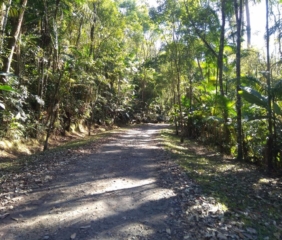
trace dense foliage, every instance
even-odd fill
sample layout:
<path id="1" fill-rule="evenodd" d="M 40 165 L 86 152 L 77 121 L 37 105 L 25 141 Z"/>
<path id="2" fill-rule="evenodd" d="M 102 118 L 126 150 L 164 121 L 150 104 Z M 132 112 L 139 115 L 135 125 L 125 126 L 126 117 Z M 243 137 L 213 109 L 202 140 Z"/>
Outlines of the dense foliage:
<path id="1" fill-rule="evenodd" d="M 0 83 L 0 133 L 2 138 L 45 138 L 44 150 L 48 148 L 48 139 L 52 133 L 64 134 L 82 123 L 88 126 L 89 131 L 94 124 L 115 124 L 137 121 L 157 121 L 170 120 L 183 141 L 187 136 L 215 146 L 221 151 L 235 157 L 268 166 L 269 170 L 282 166 L 282 138 L 281 109 L 282 89 L 280 56 L 282 52 L 281 41 L 281 33 L 282 25 L 279 1 L 264 2 L 245 0 L 222 1 L 165 0 L 159 1 L 157 7 L 134 0 L 77 0 L 73 1 L 61 0 L 1 0 L 0 23 L 1 74 Z M 264 51 L 256 49 L 251 40 L 251 16 L 249 10 L 253 4 L 265 4 L 266 10 L 265 42 L 266 47 Z"/>

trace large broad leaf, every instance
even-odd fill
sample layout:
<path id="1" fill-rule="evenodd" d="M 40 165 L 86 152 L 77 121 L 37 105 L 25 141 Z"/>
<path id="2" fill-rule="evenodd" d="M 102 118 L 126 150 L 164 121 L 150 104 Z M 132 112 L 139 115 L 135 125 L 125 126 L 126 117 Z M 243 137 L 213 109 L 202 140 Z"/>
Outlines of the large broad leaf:
<path id="1" fill-rule="evenodd" d="M 260 79 L 250 76 L 243 76 L 242 75 L 241 80 L 242 85 L 251 86 L 262 86 L 263 84 L 261 80 L 260 82 Z"/>
<path id="2" fill-rule="evenodd" d="M 274 95 L 277 99 L 281 100 L 282 98 L 282 80 L 279 80 L 279 81 L 275 83 L 274 87 L 272 89 Z"/>
<path id="3" fill-rule="evenodd" d="M 7 85 L 0 85 L 0 90 L 7 91 L 14 91 L 14 90 L 11 86 Z"/>
<path id="4" fill-rule="evenodd" d="M 250 76 L 241 76 L 240 81 L 241 79 L 241 85 L 244 86 L 249 86 L 257 88 L 257 87 L 261 87 L 265 89 L 266 89 L 266 88 L 265 84 L 261 81 L 260 80 L 260 79 Z M 232 85 L 236 84 L 237 80 L 237 78 L 232 78 L 227 81 L 227 83 Z"/>
<path id="5" fill-rule="evenodd" d="M 240 93 L 245 100 L 252 104 L 255 104 L 268 110 L 268 98 L 265 96 L 260 94 L 260 93 L 253 89 L 249 87 L 241 87 Z M 275 103 L 274 104 L 273 109 L 276 114 L 281 115 L 282 115 L 282 111 L 280 107 Z"/>
<path id="6" fill-rule="evenodd" d="M 273 108 L 274 108 L 274 112 L 279 115 L 282 115 L 282 111 L 280 107 L 279 108 L 279 104 L 278 106 L 275 102 Z"/>
<path id="7" fill-rule="evenodd" d="M 253 89 L 249 87 L 245 87 L 241 86 L 241 90 L 239 92 L 244 99 L 248 102 L 252 104 L 255 104 L 262 107 L 267 108 L 267 97 L 264 96 L 260 94 L 260 93 Z"/>

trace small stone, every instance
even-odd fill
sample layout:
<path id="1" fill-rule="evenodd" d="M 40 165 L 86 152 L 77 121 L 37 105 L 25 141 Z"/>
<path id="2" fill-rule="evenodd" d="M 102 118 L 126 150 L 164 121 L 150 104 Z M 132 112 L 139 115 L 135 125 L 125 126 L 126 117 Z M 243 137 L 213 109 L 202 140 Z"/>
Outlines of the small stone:
<path id="1" fill-rule="evenodd" d="M 76 237 L 76 233 L 73 233 L 70 237 L 71 240 L 75 239 Z"/>

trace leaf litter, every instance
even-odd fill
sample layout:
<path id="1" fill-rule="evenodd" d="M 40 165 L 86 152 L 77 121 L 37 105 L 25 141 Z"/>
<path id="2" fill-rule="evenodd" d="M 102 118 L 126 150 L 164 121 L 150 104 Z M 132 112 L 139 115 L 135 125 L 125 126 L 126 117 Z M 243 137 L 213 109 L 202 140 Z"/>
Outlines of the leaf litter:
<path id="1" fill-rule="evenodd" d="M 190 230 L 186 239 L 282 239 L 282 183 L 281 178 L 268 176 L 256 166 L 244 163 L 238 162 L 220 154 L 212 151 L 196 142 L 188 141 L 180 146 L 179 139 L 170 132 L 172 131 L 165 131 L 162 135 L 167 150 L 172 156 L 175 162 L 175 166 L 170 168 L 172 173 L 179 183 L 179 187 L 182 192 L 182 211 L 187 217 Z M 193 184 L 189 186 L 185 184 L 187 178 L 192 180 Z M 190 232 L 194 229 L 194 233 Z"/>

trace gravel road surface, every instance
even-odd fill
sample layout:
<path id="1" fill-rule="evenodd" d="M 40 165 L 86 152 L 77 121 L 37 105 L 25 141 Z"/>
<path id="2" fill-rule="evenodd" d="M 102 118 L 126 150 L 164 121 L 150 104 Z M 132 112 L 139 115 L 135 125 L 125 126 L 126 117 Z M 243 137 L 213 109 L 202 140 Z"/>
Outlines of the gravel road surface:
<path id="1" fill-rule="evenodd" d="M 150 125 L 150 124 L 126 130 L 121 133 L 114 134 L 104 143 L 96 147 L 95 142 L 77 150 L 66 150 L 54 156 L 56 167 L 51 168 L 44 171 L 38 165 L 38 171 L 42 171 L 37 180 L 30 173 L 26 173 L 24 181 L 19 181 L 25 183 L 29 178 L 36 182 L 29 186 L 26 191 L 21 191 L 17 194 L 11 193 L 7 197 L 13 204 L 1 215 L 0 224 L 0 239 L 7 240 L 64 240 L 71 239 L 88 240 L 101 239 L 105 240 L 144 239 L 152 240 L 179 239 L 190 239 L 186 232 L 185 223 L 177 216 L 181 214 L 181 202 L 175 188 L 174 180 L 170 175 L 168 157 L 161 144 L 158 135 L 162 129 L 168 128 L 168 125 L 162 124 Z"/>

